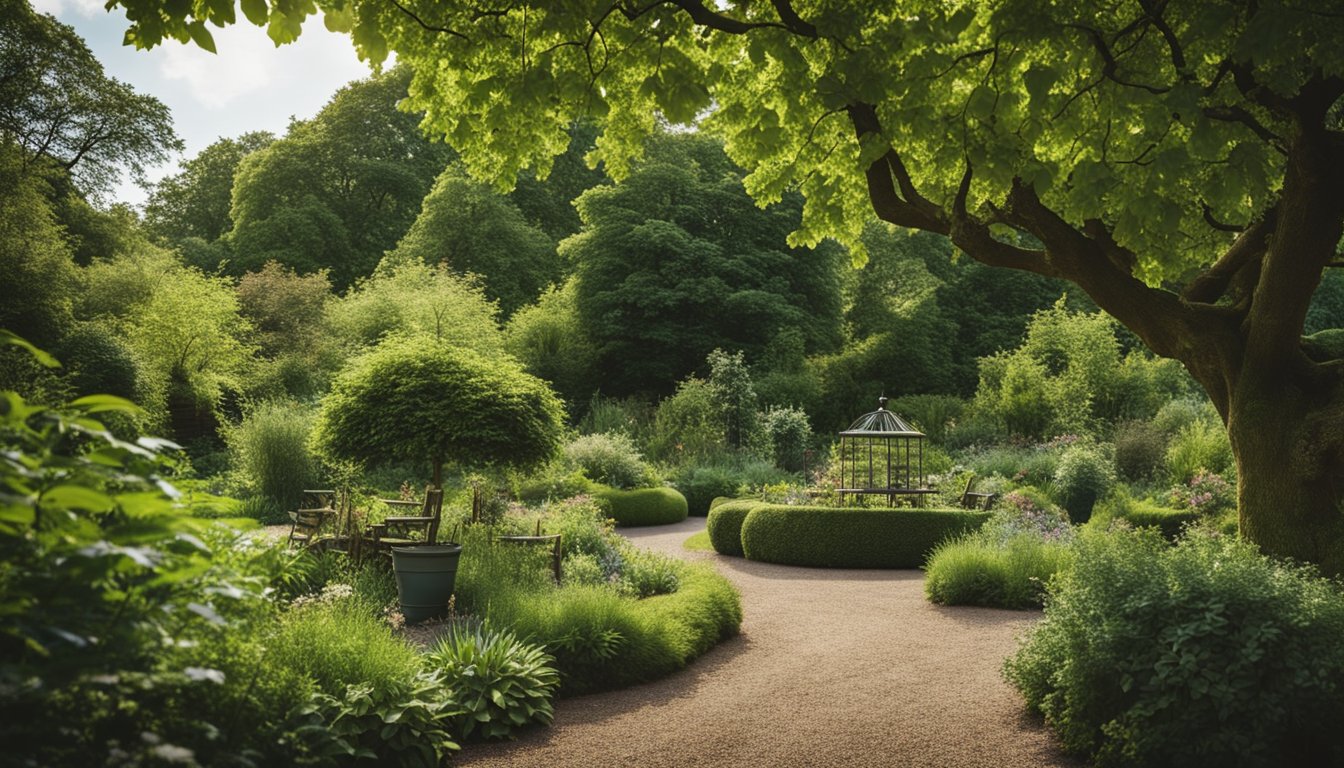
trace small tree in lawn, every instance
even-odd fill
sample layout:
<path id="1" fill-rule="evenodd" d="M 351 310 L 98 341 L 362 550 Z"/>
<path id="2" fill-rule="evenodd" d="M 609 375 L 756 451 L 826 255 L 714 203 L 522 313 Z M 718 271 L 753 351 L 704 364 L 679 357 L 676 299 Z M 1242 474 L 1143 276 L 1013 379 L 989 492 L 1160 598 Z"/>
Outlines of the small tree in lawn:
<path id="1" fill-rule="evenodd" d="M 357 359 L 339 374 L 330 392 L 323 400 L 313 436 L 317 449 L 328 457 L 376 464 L 397 461 L 431 461 L 433 485 L 440 486 L 445 461 L 476 467 L 496 465 L 523 467 L 536 465 L 551 457 L 561 441 L 563 406 L 544 382 L 524 372 L 511 357 L 486 358 L 472 351 L 412 338 L 387 341 Z"/>

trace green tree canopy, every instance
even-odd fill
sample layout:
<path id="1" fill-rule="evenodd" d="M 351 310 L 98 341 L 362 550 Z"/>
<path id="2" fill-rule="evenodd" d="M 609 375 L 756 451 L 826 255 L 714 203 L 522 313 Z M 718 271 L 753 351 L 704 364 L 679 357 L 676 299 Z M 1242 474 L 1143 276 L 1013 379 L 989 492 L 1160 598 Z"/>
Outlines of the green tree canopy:
<path id="1" fill-rule="evenodd" d="M 485 184 L 471 179 L 457 166 L 451 166 L 441 174 L 424 200 L 420 214 L 395 249 L 385 256 L 382 269 L 407 261 L 436 265 L 442 262 L 455 273 L 480 275 L 486 297 L 498 302 L 502 314 L 507 317 L 523 305 L 533 302 L 548 285 L 558 280 L 561 266 L 556 255 L 555 244 L 544 232 L 528 223 L 514 203 Z"/>
<path id="2" fill-rule="evenodd" d="M 447 461 L 466 467 L 498 466 L 528 468 L 550 460 L 561 443 L 564 418 L 563 406 L 544 382 L 523 372 L 517 362 L 506 356 L 487 357 L 462 349 L 445 346 L 426 338 L 404 337 L 388 341 L 350 363 L 337 377 L 329 394 L 323 399 L 314 432 L 314 444 L 328 457 L 376 464 L 396 461 L 432 463 L 434 485 L 440 485 L 442 465 Z"/>
<path id="3" fill-rule="evenodd" d="M 30 170 L 71 178 L 85 194 L 107 192 L 125 167 L 138 177 L 146 167 L 166 160 L 171 151 L 181 149 L 167 107 L 152 96 L 138 94 L 128 85 L 105 75 L 100 64 L 74 30 L 46 14 L 37 14 L 26 0 L 0 0 L 0 111 L 0 140 L 20 146 Z"/>
<path id="4" fill-rule="evenodd" d="M 784 238 L 797 223 L 797 199 L 760 210 L 752 204 L 731 164 L 711 140 L 692 137 L 666 138 L 655 159 L 643 165 L 618 185 L 592 188 L 576 201 L 585 229 L 562 244 L 560 252 L 576 266 L 578 313 L 585 332 L 595 345 L 599 369 L 612 372 L 602 387 L 607 394 L 668 393 L 677 381 L 700 366 L 715 347 L 741 349 L 758 356 L 774 336 L 789 327 L 801 331 L 810 350 L 833 346 L 839 339 L 838 248 L 828 243 L 815 251 L 788 248 Z"/>
<path id="5" fill-rule="evenodd" d="M 163 178 L 152 186 L 144 210 L 145 225 L 151 233 L 173 242 L 195 237 L 207 242 L 216 241 L 233 227 L 230 216 L 234 178 L 238 167 L 244 157 L 273 143 L 276 138 L 267 131 L 245 133 L 236 139 L 222 138 L 208 146 L 193 158 L 180 164 L 180 172 Z"/>
<path id="6" fill-rule="evenodd" d="M 437 344 L 467 348 L 483 355 L 495 355 L 503 349 L 503 336 L 496 320 L 496 307 L 485 296 L 480 286 L 455 274 L 444 267 L 409 262 L 361 281 L 344 296 L 328 303 L 327 316 L 336 339 L 352 350 L 369 347 L 390 336 L 418 335 L 433 339 Z"/>
<path id="7" fill-rule="evenodd" d="M 373 271 L 385 251 L 392 249 L 412 224 L 434 179 L 451 159 L 451 150 L 427 140 L 417 129 L 417 117 L 398 110 L 397 103 L 405 94 L 410 72 L 398 69 L 344 86 L 311 121 L 293 121 L 285 137 L 244 157 L 237 167 L 232 190 L 232 272 L 256 271 L 271 260 L 305 273 L 328 268 L 333 285 L 342 290 Z"/>
<path id="8" fill-rule="evenodd" d="M 598 386 L 598 372 L 594 366 L 592 345 L 584 333 L 578 317 L 575 281 L 571 279 L 562 286 L 550 288 L 533 304 L 521 309 L 510 318 L 505 328 L 505 346 L 508 352 L 523 362 L 529 372 L 549 382 L 555 390 L 572 407 L 584 404 Z"/>

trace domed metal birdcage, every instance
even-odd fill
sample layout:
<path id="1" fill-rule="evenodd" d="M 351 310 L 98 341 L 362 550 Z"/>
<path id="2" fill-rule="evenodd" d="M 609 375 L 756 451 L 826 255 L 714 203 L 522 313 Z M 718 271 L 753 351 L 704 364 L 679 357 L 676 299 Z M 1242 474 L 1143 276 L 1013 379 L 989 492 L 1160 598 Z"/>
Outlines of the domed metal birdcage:
<path id="1" fill-rule="evenodd" d="M 935 492 L 926 487 L 923 465 L 923 442 L 926 437 L 894 412 L 886 410 L 888 398 L 880 397 L 878 409 L 859 418 L 847 430 L 840 432 L 840 487 L 837 491 L 842 500 L 848 495 L 858 496 L 867 495 L 885 496 L 889 505 L 893 507 L 898 499 L 913 499 Z"/>

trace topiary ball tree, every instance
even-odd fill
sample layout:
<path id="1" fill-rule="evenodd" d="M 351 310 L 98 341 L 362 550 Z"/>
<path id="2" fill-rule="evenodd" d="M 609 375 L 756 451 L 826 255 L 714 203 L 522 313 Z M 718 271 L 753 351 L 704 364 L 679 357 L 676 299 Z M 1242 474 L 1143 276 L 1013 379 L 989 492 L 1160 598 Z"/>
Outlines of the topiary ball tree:
<path id="1" fill-rule="evenodd" d="M 564 407 L 544 382 L 524 372 L 518 363 L 509 357 L 484 357 L 470 350 L 451 348 L 422 339 L 388 341 L 355 360 L 338 375 L 329 394 L 323 400 L 314 433 L 315 446 L 325 456 L 376 464 L 397 461 L 431 461 L 433 485 L 441 484 L 443 463 L 451 462 L 468 467 L 502 466 L 524 468 L 541 464 L 552 456 L 561 442 Z"/>

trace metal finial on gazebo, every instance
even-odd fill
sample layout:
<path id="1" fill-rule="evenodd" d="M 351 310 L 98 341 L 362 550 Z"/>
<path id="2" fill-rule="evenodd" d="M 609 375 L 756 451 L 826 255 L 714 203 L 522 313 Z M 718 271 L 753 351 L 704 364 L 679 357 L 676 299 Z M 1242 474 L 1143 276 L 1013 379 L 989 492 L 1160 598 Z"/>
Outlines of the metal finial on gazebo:
<path id="1" fill-rule="evenodd" d="M 886 409 L 888 397 L 879 397 L 877 410 L 863 415 L 840 434 L 841 487 L 838 492 L 842 499 L 846 495 L 885 495 L 890 505 L 898 498 L 933 493 L 926 487 L 922 461 L 922 446 L 925 436 L 898 415 Z"/>

